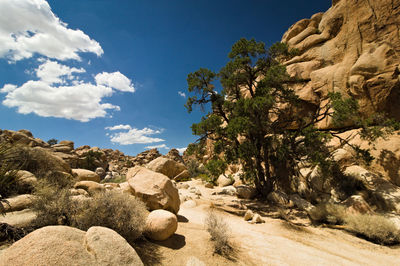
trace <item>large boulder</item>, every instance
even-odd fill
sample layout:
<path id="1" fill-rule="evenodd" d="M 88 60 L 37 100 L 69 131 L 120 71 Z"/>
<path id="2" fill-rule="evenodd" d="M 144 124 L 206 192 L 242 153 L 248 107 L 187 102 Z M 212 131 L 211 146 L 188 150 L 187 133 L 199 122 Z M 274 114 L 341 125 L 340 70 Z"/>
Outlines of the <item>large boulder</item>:
<path id="1" fill-rule="evenodd" d="M 77 177 L 79 181 L 89 181 L 100 182 L 100 176 L 94 172 L 86 169 L 72 169 L 72 173 Z"/>
<path id="2" fill-rule="evenodd" d="M 400 117 L 398 98 L 400 50 L 400 38 L 398 26 L 400 22 L 400 11 L 398 0 L 361 1 L 347 0 L 335 0 L 333 6 L 324 13 L 317 13 L 309 19 L 302 19 L 289 28 L 282 38 L 282 42 L 299 51 L 299 55 L 285 62 L 289 75 L 297 80 L 291 86 L 300 98 L 315 110 L 325 108 L 328 93 L 334 91 L 353 98 L 357 100 L 362 114 L 366 117 L 377 112 L 386 112 L 397 118 Z M 332 120 L 326 119 L 319 124 L 320 128 L 333 128 Z"/>
<path id="3" fill-rule="evenodd" d="M 45 173 L 58 171 L 62 172 L 71 173 L 71 169 L 68 163 L 49 150 L 41 147 L 33 147 L 35 148 L 27 147 L 17 147 L 13 150 L 17 153 L 16 156 L 24 156 L 23 160 L 24 160 L 23 170 L 27 170 L 33 173 L 39 173 L 43 174 Z"/>
<path id="4" fill-rule="evenodd" d="M 237 195 L 239 198 L 248 199 L 254 199 L 257 194 L 257 189 L 254 187 L 252 186 L 242 185 L 240 186 L 236 186 L 236 191 Z"/>
<path id="5" fill-rule="evenodd" d="M 217 182 L 217 184 L 221 187 L 229 186 L 233 184 L 235 181 L 234 179 L 226 176 L 227 175 L 221 174 L 218 178 L 216 182 Z"/>
<path id="6" fill-rule="evenodd" d="M 82 189 L 89 193 L 89 194 L 93 194 L 99 192 L 104 191 L 105 189 L 103 185 L 93 181 L 80 181 L 76 183 L 75 182 L 74 189 Z"/>
<path id="7" fill-rule="evenodd" d="M 351 213 L 352 214 L 372 214 L 373 212 L 372 208 L 369 205 L 364 199 L 361 195 L 352 195 L 352 196 L 345 200 L 343 203 L 347 208 L 347 212 Z"/>
<path id="8" fill-rule="evenodd" d="M 165 175 L 172 179 L 184 171 L 187 170 L 185 166 L 181 163 L 175 161 L 171 159 L 163 157 L 158 157 L 147 164 L 147 168 L 153 171 L 164 174 Z"/>
<path id="9" fill-rule="evenodd" d="M 396 212 L 400 215 L 400 188 L 389 181 L 374 173 L 369 171 L 362 167 L 357 165 L 352 165 L 354 166 L 347 167 L 344 172 L 345 174 L 358 180 L 362 182 L 364 186 L 369 193 L 374 204 L 381 209 L 386 210 L 391 210 Z"/>
<path id="10" fill-rule="evenodd" d="M 102 227 L 92 227 L 86 232 L 80 230 L 75 228 L 64 226 L 48 226 L 37 230 L 29 234 L 15 243 L 0 254 L 0 266 L 17 265 L 33 266 L 34 265 L 83 265 L 87 266 L 104 265 L 143 265 L 135 250 L 128 244 L 126 240 L 113 230 Z"/>
<path id="11" fill-rule="evenodd" d="M 96 167 L 95 173 L 100 176 L 100 179 L 104 179 L 105 175 L 106 177 L 106 173 L 104 169 L 105 168 L 99 167 L 97 169 Z"/>
<path id="12" fill-rule="evenodd" d="M 178 227 L 178 223 L 176 215 L 168 211 L 162 210 L 153 210 L 148 216 L 146 220 L 146 225 L 145 234 L 151 239 L 155 240 L 162 241 L 167 239 L 174 234 Z"/>
<path id="13" fill-rule="evenodd" d="M 74 142 L 70 141 L 61 141 L 60 143 L 52 145 L 51 147 L 54 151 L 59 152 L 68 153 L 74 150 Z"/>
<path id="14" fill-rule="evenodd" d="M 31 173 L 31 172 L 23 170 L 18 170 L 15 175 L 17 182 L 18 186 L 24 188 L 32 188 L 36 185 L 38 180 L 37 180 L 36 176 Z"/>
<path id="15" fill-rule="evenodd" d="M 168 158 L 176 161 L 183 164 L 184 162 L 184 161 L 181 155 L 180 155 L 178 150 L 173 148 L 173 149 L 170 150 L 165 156 Z"/>
<path id="16" fill-rule="evenodd" d="M 31 207 L 33 200 L 33 196 L 29 194 L 22 194 L 24 195 L 19 195 L 11 198 L 7 198 L 5 202 L 0 202 L 0 203 L 3 207 L 5 211 L 6 212 L 10 212 L 23 210 L 28 208 Z"/>
<path id="17" fill-rule="evenodd" d="M 138 197 L 144 201 L 150 210 L 163 209 L 168 210 L 176 214 L 179 212 L 180 202 L 178 190 L 173 184 L 171 180 L 167 176 L 150 170 L 140 166 L 138 166 L 129 169 L 127 173 L 127 180 L 129 184 L 132 189 L 134 195 Z"/>

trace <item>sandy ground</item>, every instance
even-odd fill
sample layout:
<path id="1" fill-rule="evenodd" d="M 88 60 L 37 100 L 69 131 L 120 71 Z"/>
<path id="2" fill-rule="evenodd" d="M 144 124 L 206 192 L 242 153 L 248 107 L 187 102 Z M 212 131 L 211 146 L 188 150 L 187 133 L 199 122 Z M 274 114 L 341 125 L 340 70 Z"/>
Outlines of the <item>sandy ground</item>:
<path id="1" fill-rule="evenodd" d="M 256 265 L 383 265 L 400 265 L 400 246 L 394 247 L 380 246 L 354 236 L 344 231 L 307 225 L 307 219 L 300 220 L 304 226 L 294 226 L 283 220 L 266 217 L 269 212 L 261 212 L 266 223 L 258 224 L 251 224 L 243 220 L 241 216 L 231 214 L 220 210 L 219 206 L 226 209 L 234 205 L 241 206 L 241 202 L 235 196 L 221 195 L 211 195 L 221 188 L 211 189 L 205 188 L 200 181 L 191 181 L 186 183 L 200 190 L 202 196 L 198 197 L 188 189 L 180 189 L 181 197 L 191 197 L 198 204 L 194 207 L 182 202 L 178 217 L 179 223 L 176 233 L 168 240 L 161 242 L 146 242 L 136 248 L 146 265 Z M 203 221 L 211 209 L 229 225 L 232 241 L 237 251 L 232 261 L 213 253 L 213 247 Z M 34 217 L 33 213 L 27 210 L 8 214 L 4 217 L 0 217 L 0 221 L 19 226 L 30 222 Z M 0 246 L 0 252 L 9 246 Z"/>
<path id="2" fill-rule="evenodd" d="M 198 187 L 202 193 L 201 199 L 195 199 L 198 205 L 192 208 L 182 205 L 179 214 L 179 224 L 177 232 L 168 242 L 170 244 L 161 244 L 160 253 L 162 254 L 161 265 L 183 265 L 194 256 L 207 265 L 400 265 L 400 247 L 386 247 L 374 244 L 349 234 L 344 231 L 326 228 L 320 228 L 309 226 L 295 227 L 282 220 L 263 217 L 266 223 L 260 224 L 250 224 L 241 217 L 224 212 L 216 211 L 218 215 L 221 215 L 230 228 L 232 239 L 238 249 L 236 261 L 227 260 L 218 255 L 213 255 L 208 233 L 205 229 L 204 220 L 210 209 L 210 204 L 216 197 L 231 200 L 228 196 L 211 196 L 213 190 L 204 188 L 196 181 L 189 184 Z M 180 189 L 181 194 L 190 195 L 187 189 Z"/>

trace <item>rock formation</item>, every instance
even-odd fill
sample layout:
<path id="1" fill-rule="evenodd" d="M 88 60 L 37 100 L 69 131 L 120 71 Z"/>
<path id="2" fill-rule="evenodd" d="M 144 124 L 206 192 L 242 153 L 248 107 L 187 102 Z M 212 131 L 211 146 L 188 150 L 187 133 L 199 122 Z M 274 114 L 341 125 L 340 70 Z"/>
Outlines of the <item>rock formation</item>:
<path id="1" fill-rule="evenodd" d="M 397 105 L 399 99 L 400 83 L 400 0 L 361 1 L 347 0 L 335 0 L 332 7 L 324 13 L 317 13 L 309 19 L 302 19 L 289 28 L 282 38 L 282 42 L 287 43 L 290 48 L 298 49 L 301 54 L 284 63 L 287 67 L 288 74 L 300 80 L 292 86 L 301 99 L 315 108 L 322 107 L 326 104 L 326 97 L 329 92 L 340 92 L 345 96 L 349 96 L 357 99 L 362 113 L 366 117 L 376 112 L 388 112 L 392 117 L 400 118 L 400 111 Z M 331 127 L 330 122 L 326 120 L 320 124 L 321 129 Z"/>

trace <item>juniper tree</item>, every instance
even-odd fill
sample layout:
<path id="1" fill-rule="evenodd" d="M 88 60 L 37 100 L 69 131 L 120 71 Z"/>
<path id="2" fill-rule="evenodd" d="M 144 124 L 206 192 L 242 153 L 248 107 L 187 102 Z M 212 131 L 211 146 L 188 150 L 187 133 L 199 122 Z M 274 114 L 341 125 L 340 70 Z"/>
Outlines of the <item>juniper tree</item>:
<path id="1" fill-rule="evenodd" d="M 294 56 L 298 51 L 288 49 L 285 44 L 277 43 L 266 49 L 264 43 L 242 38 L 232 46 L 232 51 L 228 54 L 229 62 L 217 73 L 205 68 L 189 74 L 187 79 L 188 91 L 195 95 L 187 99 L 186 107 L 190 113 L 194 106 L 200 106 L 204 112 L 207 106 L 211 107 L 206 115 L 202 117 L 200 122 L 192 125 L 193 134 L 200 136 L 198 141 L 201 145 L 191 145 L 188 150 L 200 150 L 206 139 L 213 140 L 214 155 L 208 165 L 213 168 L 214 176 L 224 171 L 223 165 L 241 163 L 244 171 L 243 178 L 253 181 L 259 192 L 265 195 L 274 190 L 279 184 L 283 186 L 288 185 L 292 177 L 296 176 L 301 162 L 307 162 L 328 170 L 332 162 L 331 157 L 332 151 L 327 146 L 328 141 L 335 136 L 344 143 L 348 143 L 347 139 L 342 139 L 339 133 L 347 129 L 344 125 L 350 121 L 363 129 L 364 137 L 376 138 L 384 134 L 381 126 L 376 126 L 373 130 L 368 126 L 376 120 L 361 122 L 356 101 L 351 98 L 344 99 L 339 93 L 331 92 L 325 106 L 314 108 L 299 98 L 289 85 L 295 81 L 290 78 L 281 62 Z M 337 130 L 320 130 L 317 124 L 331 116 Z M 369 152 L 352 145 L 356 152 L 371 160 Z"/>

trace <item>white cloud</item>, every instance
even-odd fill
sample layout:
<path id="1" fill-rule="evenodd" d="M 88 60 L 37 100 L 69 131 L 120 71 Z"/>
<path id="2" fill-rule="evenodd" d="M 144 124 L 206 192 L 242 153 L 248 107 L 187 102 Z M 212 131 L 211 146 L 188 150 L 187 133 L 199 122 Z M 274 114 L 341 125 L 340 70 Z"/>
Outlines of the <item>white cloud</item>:
<path id="1" fill-rule="evenodd" d="M 76 60 L 80 60 L 79 52 L 88 52 L 93 53 L 99 56 L 104 54 L 100 44 L 78 29 L 69 29 L 67 24 L 61 21 L 52 11 L 46 0 L 0 0 L 0 58 L 7 58 L 11 62 L 19 61 L 26 58 L 30 58 L 35 54 L 39 54 L 51 58 L 62 60 L 72 59 Z"/>
<path id="2" fill-rule="evenodd" d="M 145 128 L 141 129 L 133 128 L 131 127 L 129 130 L 126 126 L 128 125 L 117 125 L 119 126 L 111 127 L 105 129 L 114 130 L 115 127 L 118 129 L 123 129 L 121 126 L 125 127 L 124 129 L 128 129 L 128 131 L 124 132 L 118 132 L 110 135 L 110 138 L 111 142 L 117 143 L 122 145 L 139 144 L 148 144 L 153 143 L 162 142 L 165 140 L 164 139 L 152 137 L 150 136 L 157 134 L 161 134 L 163 130 L 154 130 L 149 128 Z"/>
<path id="3" fill-rule="evenodd" d="M 130 125 L 125 125 L 121 124 L 119 125 L 118 125 L 110 127 L 106 127 L 105 129 L 113 131 L 114 130 L 128 130 L 132 129 Z"/>
<path id="4" fill-rule="evenodd" d="M 99 85 L 105 85 L 124 92 L 134 92 L 135 90 L 131 81 L 131 80 L 119 72 L 110 73 L 104 72 L 102 73 L 100 75 L 100 73 L 95 76 L 96 83 Z"/>
<path id="5" fill-rule="evenodd" d="M 75 68 L 71 68 L 68 66 L 60 64 L 59 63 L 55 61 L 47 60 L 41 65 L 36 69 L 36 74 L 38 78 L 44 82 L 48 83 L 50 85 L 54 83 L 66 83 L 66 80 L 73 80 L 75 77 L 71 74 L 76 73 L 83 73 L 86 71 L 82 68 L 79 69 Z"/>
<path id="6" fill-rule="evenodd" d="M 181 97 L 186 98 L 186 94 L 184 92 L 178 91 L 178 93 Z"/>
<path id="7" fill-rule="evenodd" d="M 165 145 L 167 144 L 160 144 L 162 145 L 147 146 L 144 148 L 149 149 L 156 149 L 154 148 L 159 149 L 167 149 L 168 151 L 169 147 L 167 146 Z"/>
<path id="8" fill-rule="evenodd" d="M 180 154 L 181 154 L 185 153 L 183 152 L 186 151 L 187 147 L 183 147 L 185 148 L 176 148 L 176 150 L 178 150 Z"/>
<path id="9" fill-rule="evenodd" d="M 38 81 L 30 80 L 19 87 L 12 84 L 6 84 L 0 91 L 6 94 L 5 99 L 2 103 L 8 107 L 17 107 L 18 112 L 23 114 L 34 113 L 40 116 L 73 119 L 85 122 L 98 117 L 105 117 L 110 109 L 119 111 L 121 107 L 102 102 L 104 97 L 108 97 L 112 95 L 114 91 L 112 87 L 101 84 L 94 84 L 75 79 L 77 78 L 71 73 L 81 73 L 85 71 L 84 69 L 71 68 L 65 65 L 60 64 L 54 61 L 47 60 L 37 68 L 36 74 L 39 79 Z"/>
<path id="10" fill-rule="evenodd" d="M 120 110 L 120 107 L 107 103 L 101 103 L 102 98 L 108 96 L 112 96 L 112 88 L 102 86 L 98 86 L 88 83 L 76 85 L 54 87 L 42 81 L 28 81 L 20 87 L 8 84 L 3 87 L 0 92 L 7 93 L 3 105 L 10 107 L 17 107 L 19 113 L 25 114 L 34 113 L 40 116 L 47 117 L 53 117 L 73 119 L 85 122 L 97 117 L 106 117 L 108 109 Z"/>

